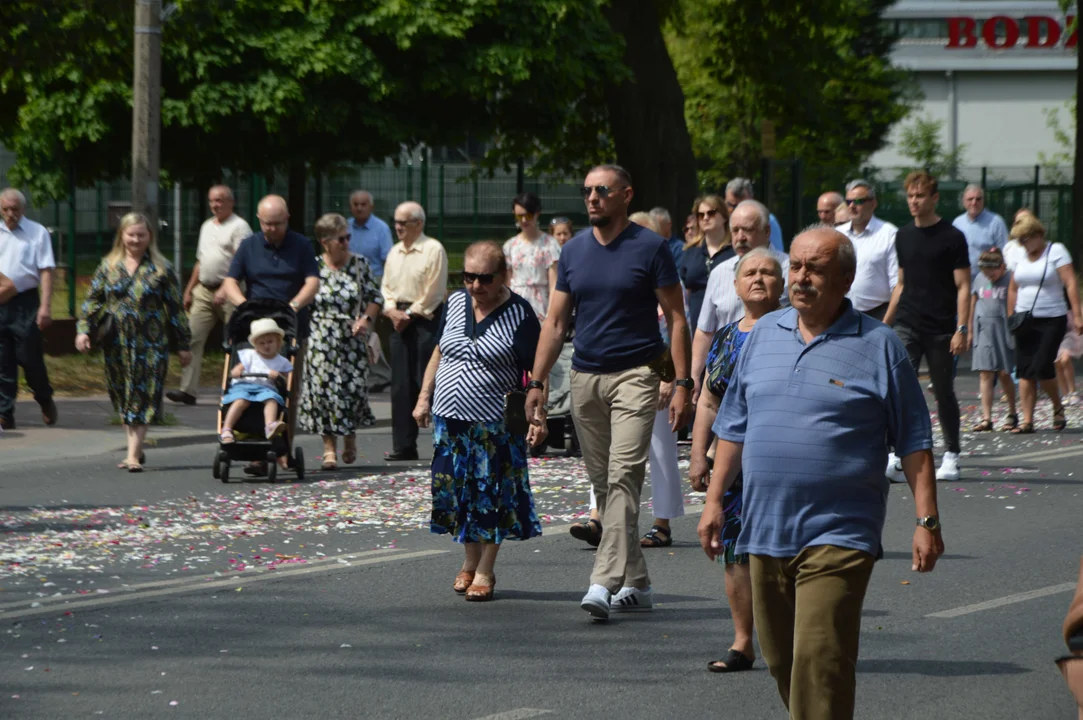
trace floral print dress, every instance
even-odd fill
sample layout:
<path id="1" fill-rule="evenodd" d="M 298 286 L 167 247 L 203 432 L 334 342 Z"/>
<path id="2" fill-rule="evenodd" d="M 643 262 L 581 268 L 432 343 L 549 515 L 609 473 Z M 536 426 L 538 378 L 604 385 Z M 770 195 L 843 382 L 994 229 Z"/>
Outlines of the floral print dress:
<path id="1" fill-rule="evenodd" d="M 103 260 L 96 270 L 77 325 L 77 332 L 93 336 L 108 316 L 112 318 L 114 333 L 104 341 L 105 369 L 109 396 L 115 410 L 124 425 L 148 425 L 160 419 L 163 393 L 168 368 L 171 334 L 178 351 L 189 350 L 191 337 L 178 283 L 171 267 L 167 262 L 161 272 L 148 253 L 132 275 L 122 263 L 110 264 Z"/>
<path id="2" fill-rule="evenodd" d="M 503 249 L 508 266 L 513 270 L 509 286 L 512 291 L 525 299 L 531 305 L 541 322 L 545 319 L 549 302 L 549 269 L 558 262 L 561 250 L 558 240 L 547 234 L 542 234 L 537 240 L 531 241 L 519 234 L 504 243 Z"/>
<path id="3" fill-rule="evenodd" d="M 376 424 L 367 394 L 367 380 L 369 365 L 366 334 L 352 335 L 351 330 L 359 305 L 362 312 L 372 302 L 382 303 L 382 298 L 368 262 L 360 256 L 352 255 L 344 267 L 335 271 L 322 257 L 318 260 L 320 287 L 312 305 L 311 328 L 306 359 L 299 419 L 301 427 L 320 435 L 349 436 L 359 427 L 367 427 Z"/>

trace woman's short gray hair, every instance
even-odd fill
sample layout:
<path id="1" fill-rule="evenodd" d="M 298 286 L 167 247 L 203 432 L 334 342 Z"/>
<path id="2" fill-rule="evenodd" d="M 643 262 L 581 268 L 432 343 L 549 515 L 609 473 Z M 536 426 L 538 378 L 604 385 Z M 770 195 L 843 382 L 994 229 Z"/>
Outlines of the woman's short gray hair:
<path id="1" fill-rule="evenodd" d="M 348 229 L 348 225 L 346 220 L 342 215 L 335 213 L 328 213 L 321 216 L 316 222 L 314 226 L 314 231 L 317 240 L 323 240 Z"/>
<path id="2" fill-rule="evenodd" d="M 763 259 L 769 260 L 772 264 L 774 268 L 774 274 L 780 279 L 784 279 L 781 264 L 777 257 L 769 248 L 763 247 L 759 247 L 751 250 L 744 254 L 737 262 L 735 268 L 735 283 L 741 275 L 742 267 L 748 260 Z"/>

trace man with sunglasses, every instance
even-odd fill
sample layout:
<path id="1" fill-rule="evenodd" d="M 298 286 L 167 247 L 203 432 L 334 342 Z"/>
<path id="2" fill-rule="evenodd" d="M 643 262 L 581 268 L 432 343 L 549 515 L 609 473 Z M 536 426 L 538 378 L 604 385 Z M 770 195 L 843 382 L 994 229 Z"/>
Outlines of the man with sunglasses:
<path id="1" fill-rule="evenodd" d="M 882 220 L 874 215 L 877 205 L 875 188 L 867 181 L 858 177 L 846 185 L 846 200 L 851 220 L 837 229 L 849 238 L 854 246 L 857 257 L 857 269 L 848 297 L 856 310 L 882 321 L 889 306 L 892 294 L 898 282 L 898 259 L 896 248 L 897 226 Z"/>
<path id="2" fill-rule="evenodd" d="M 384 299 L 383 315 L 392 322 L 394 331 L 390 336 L 392 429 L 393 451 L 385 458 L 389 461 L 409 461 L 418 459 L 417 443 L 418 426 L 412 414 L 420 392 L 425 370 L 439 339 L 439 326 L 448 283 L 448 261 L 445 249 L 439 241 L 424 234 L 425 212 L 417 202 L 406 202 L 399 205 L 394 212 L 394 229 L 399 241 L 393 246 L 386 259 L 381 291 Z"/>
<path id="3" fill-rule="evenodd" d="M 638 538 L 640 499 L 662 378 L 669 377 L 667 366 L 675 367 L 675 390 L 668 408 L 673 431 L 685 425 L 691 414 L 691 381 L 689 377 L 689 338 L 677 269 L 664 237 L 628 220 L 628 207 L 634 194 L 630 175 L 618 165 L 600 165 L 591 170 L 582 189 L 591 226 L 564 245 L 558 264 L 558 279 L 542 329 L 526 409 L 532 424 L 542 425 L 543 387 L 560 353 L 574 305 L 576 318 L 571 380 L 572 413 L 601 518 L 602 533 L 589 588 L 580 605 L 597 620 L 606 620 L 611 612 L 651 610 L 653 603 L 650 580 Z M 656 321 L 659 304 L 665 315 L 671 340 L 671 365 Z"/>
<path id="4" fill-rule="evenodd" d="M 168 391 L 165 396 L 171 401 L 191 405 L 196 404 L 203 353 L 208 336 L 219 321 L 226 327 L 235 307 L 228 301 L 222 286 L 234 257 L 243 240 L 253 233 L 245 220 L 234 213 L 234 197 L 230 187 L 216 184 L 208 192 L 208 203 L 212 216 L 201 225 L 195 263 L 183 295 L 183 302 L 187 311 L 192 337 L 190 349 L 193 360 L 182 370 L 181 389 Z"/>

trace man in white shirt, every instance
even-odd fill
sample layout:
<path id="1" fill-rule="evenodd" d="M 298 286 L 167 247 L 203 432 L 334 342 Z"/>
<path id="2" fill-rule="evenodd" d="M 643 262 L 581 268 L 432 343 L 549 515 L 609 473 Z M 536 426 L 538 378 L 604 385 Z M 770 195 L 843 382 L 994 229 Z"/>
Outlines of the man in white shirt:
<path id="1" fill-rule="evenodd" d="M 183 297 L 185 307 L 188 312 L 192 337 L 191 348 L 192 360 L 183 371 L 180 390 L 167 391 L 166 396 L 172 401 L 192 406 L 196 403 L 203 354 L 208 336 L 219 320 L 226 327 L 235 308 L 221 288 L 234 256 L 242 241 L 253 233 L 246 221 L 233 213 L 235 201 L 231 189 L 223 185 L 217 185 L 208 190 L 208 203 L 213 216 L 201 225 L 195 263 Z"/>
<path id="2" fill-rule="evenodd" d="M 964 189 L 963 200 L 965 212 L 954 219 L 952 225 L 963 233 L 967 240 L 972 278 L 972 283 L 980 271 L 979 262 L 982 253 L 994 247 L 1001 249 L 1002 254 L 1009 239 L 1009 233 L 1005 222 L 1001 216 L 986 209 L 984 201 L 984 190 L 980 185 L 970 184 Z"/>
<path id="3" fill-rule="evenodd" d="M 751 180 L 747 178 L 735 177 L 728 182 L 725 189 L 725 202 L 731 213 L 736 209 L 737 205 L 746 200 L 754 200 L 754 189 Z M 768 211 L 769 233 L 769 239 L 770 247 L 777 252 L 784 252 L 782 231 L 776 217 Z"/>
<path id="4" fill-rule="evenodd" d="M 846 185 L 846 199 L 851 221 L 837 229 L 849 238 L 854 246 L 857 257 L 857 267 L 855 277 L 848 296 L 855 309 L 879 320 L 883 320 L 898 280 L 898 261 L 895 242 L 898 229 L 895 225 L 881 220 L 874 215 L 877 204 L 875 190 L 869 182 L 863 179 L 855 179 Z"/>
<path id="5" fill-rule="evenodd" d="M 762 247 L 769 248 L 781 265 L 784 282 L 789 275 L 789 256 L 770 247 L 771 228 L 769 210 L 761 203 L 754 200 L 744 200 L 735 207 L 730 216 L 730 230 L 735 256 L 719 264 L 710 274 L 701 311 L 693 340 L 692 365 L 692 378 L 695 382 L 694 398 L 698 398 L 707 355 L 715 332 L 726 325 L 739 319 L 744 315 L 743 303 L 737 295 L 735 287 L 735 271 L 738 260 L 752 249 Z M 785 305 L 787 295 L 784 288 L 782 301 Z"/>
<path id="6" fill-rule="evenodd" d="M 55 265 L 50 235 L 42 225 L 25 217 L 26 198 L 18 189 L 6 188 L 0 192 L 0 272 L 14 286 L 15 296 L 0 302 L 0 429 L 16 429 L 14 413 L 19 366 L 23 371 L 24 377 L 42 411 L 43 422 L 47 425 L 55 425 L 58 414 L 44 360 L 42 333 L 51 323 L 51 304 Z"/>

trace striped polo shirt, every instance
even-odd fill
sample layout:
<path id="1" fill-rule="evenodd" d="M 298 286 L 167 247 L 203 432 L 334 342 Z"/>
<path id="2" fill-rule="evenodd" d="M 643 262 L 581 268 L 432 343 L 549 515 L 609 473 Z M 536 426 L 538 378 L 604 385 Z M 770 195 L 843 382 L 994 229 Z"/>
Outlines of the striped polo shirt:
<path id="1" fill-rule="evenodd" d="M 540 324 L 533 309 L 525 299 L 512 292 L 509 299 L 479 322 L 475 321 L 471 298 L 466 290 L 458 290 L 449 297 L 442 318 L 439 339 L 441 358 L 436 377 L 432 413 L 437 416 L 473 422 L 497 422 L 502 420 L 504 396 L 510 391 L 522 389 L 524 373 L 532 367 L 540 331 Z"/>
<path id="2" fill-rule="evenodd" d="M 902 457 L 932 447 L 931 425 L 925 400 L 915 372 L 900 341 L 889 327 L 859 312 L 846 299 L 843 315 L 827 330 L 806 345 L 798 329 L 798 313 L 791 307 L 760 318 L 749 336 L 713 427 L 719 438 L 743 444 L 743 526 L 736 551 L 782 558 L 794 557 L 808 546 L 829 545 L 864 551 L 879 557 L 889 485 L 884 473 L 889 445 Z"/>

